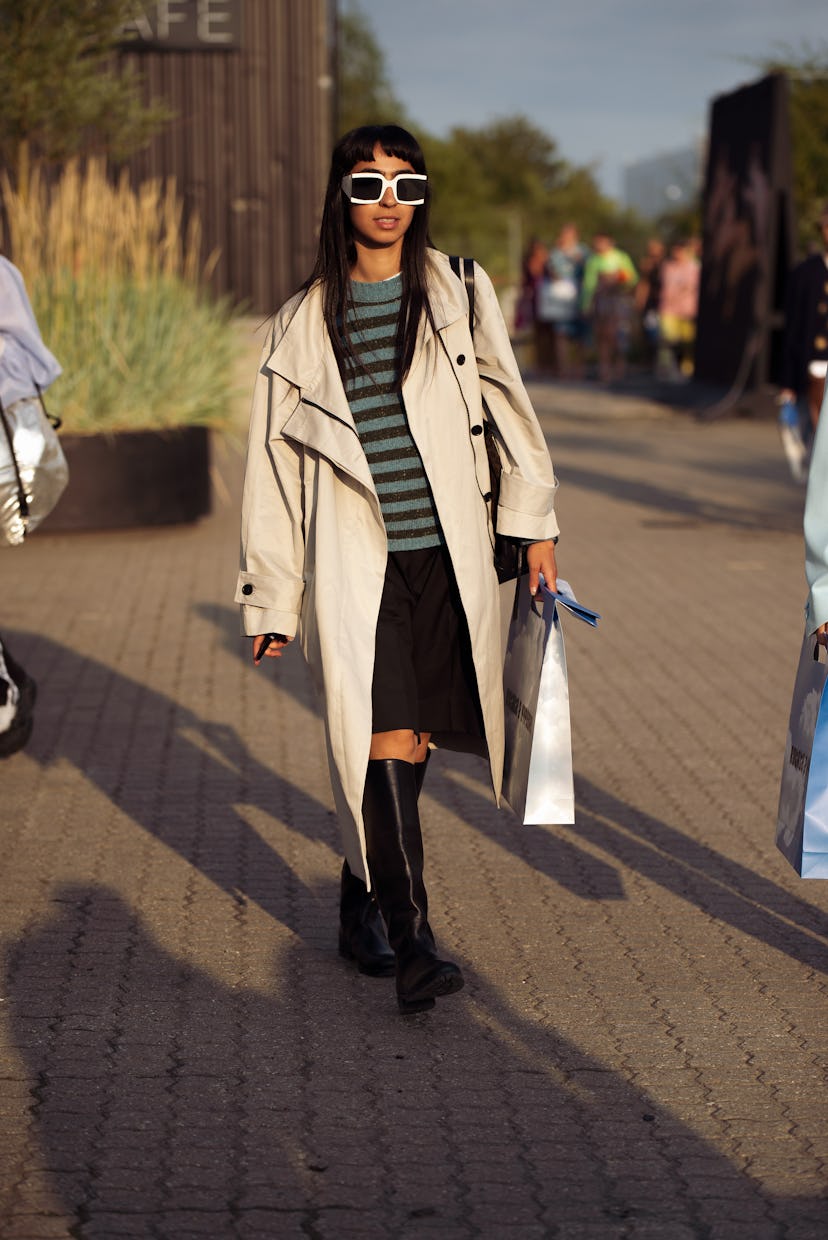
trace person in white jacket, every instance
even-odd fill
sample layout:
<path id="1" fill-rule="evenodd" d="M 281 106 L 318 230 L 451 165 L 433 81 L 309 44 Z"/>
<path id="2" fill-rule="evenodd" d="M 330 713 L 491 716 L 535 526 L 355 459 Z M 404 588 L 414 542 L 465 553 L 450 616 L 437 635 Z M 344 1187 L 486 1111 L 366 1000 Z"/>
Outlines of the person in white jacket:
<path id="1" fill-rule="evenodd" d="M 430 744 L 469 749 L 487 758 L 495 797 L 499 798 L 503 765 L 503 694 L 498 582 L 493 563 L 492 488 L 484 425 L 483 399 L 503 465 L 496 518 L 498 533 L 525 542 L 531 588 L 537 589 L 539 574 L 555 584 L 555 479 L 545 441 L 519 374 L 497 299 L 486 273 L 475 264 L 474 336 L 470 328 L 467 289 L 427 236 L 430 187 L 422 150 L 410 133 L 396 126 L 364 126 L 345 135 L 334 147 L 314 271 L 302 290 L 278 312 L 263 355 L 253 399 L 243 501 L 241 566 L 236 593 L 246 634 L 253 637 L 253 658 L 278 657 L 296 634 L 321 694 L 332 783 L 345 849 L 340 908 L 340 952 L 370 975 L 394 974 L 401 1012 L 423 1011 L 464 984 L 459 966 L 438 956 L 428 920 L 418 799 Z"/>
<path id="2" fill-rule="evenodd" d="M 19 404 L 32 401 L 61 374 L 61 367 L 44 343 L 20 271 L 10 260 L 0 254 L 0 409 L 12 413 Z M 11 756 L 25 746 L 31 736 L 36 689 L 36 682 L 12 656 L 0 636 L 0 758 Z M 5 423 L 0 428 L 0 460 L 14 488 L 14 505 L 0 514 L 12 529 L 11 543 L 23 542 L 24 526 L 19 517 L 12 457 L 12 445 L 7 441 Z"/>
<path id="3" fill-rule="evenodd" d="M 825 414 L 828 403 L 828 389 L 826 389 L 821 414 L 816 427 L 809 470 L 804 519 L 806 562 L 806 572 L 809 588 L 807 611 L 809 632 L 817 632 L 819 643 L 828 647 L 828 432 Z"/>

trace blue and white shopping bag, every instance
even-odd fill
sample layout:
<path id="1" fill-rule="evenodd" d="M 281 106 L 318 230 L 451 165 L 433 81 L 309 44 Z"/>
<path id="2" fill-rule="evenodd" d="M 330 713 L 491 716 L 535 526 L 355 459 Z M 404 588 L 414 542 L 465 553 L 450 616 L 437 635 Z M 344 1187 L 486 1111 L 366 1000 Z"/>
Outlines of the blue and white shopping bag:
<path id="1" fill-rule="evenodd" d="M 796 679 L 790 716 L 781 784 L 776 840 L 778 848 L 803 878 L 828 878 L 828 703 L 826 691 L 828 664 L 819 658 L 820 651 L 815 636 L 805 633 Z"/>

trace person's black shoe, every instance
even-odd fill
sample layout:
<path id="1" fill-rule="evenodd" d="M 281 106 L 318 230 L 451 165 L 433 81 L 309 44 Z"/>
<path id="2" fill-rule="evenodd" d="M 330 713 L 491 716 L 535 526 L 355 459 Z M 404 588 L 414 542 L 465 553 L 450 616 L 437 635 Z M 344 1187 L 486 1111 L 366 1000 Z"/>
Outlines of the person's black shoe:
<path id="1" fill-rule="evenodd" d="M 8 673 L 18 689 L 19 695 L 15 713 L 10 726 L 0 733 L 0 758 L 8 757 L 25 747 L 31 736 L 34 722 L 33 711 L 37 690 L 36 682 L 10 655 L 7 649 L 4 645 L 1 650 Z M 5 679 L 0 682 L 5 689 Z"/>
<path id="2" fill-rule="evenodd" d="M 464 985 L 464 978 L 458 966 L 452 962 L 441 960 L 434 956 L 429 960 L 426 954 L 421 953 L 407 964 L 401 964 L 398 973 L 397 999 L 400 1013 L 406 1016 L 434 1008 L 436 999 L 458 992 Z"/>
<path id="3" fill-rule="evenodd" d="M 385 928 L 374 894 L 368 891 L 364 882 L 353 874 L 346 860 L 342 866 L 340 900 L 339 954 L 344 958 L 355 962 L 360 972 L 371 977 L 392 977 L 396 972 L 395 955 L 389 945 Z"/>

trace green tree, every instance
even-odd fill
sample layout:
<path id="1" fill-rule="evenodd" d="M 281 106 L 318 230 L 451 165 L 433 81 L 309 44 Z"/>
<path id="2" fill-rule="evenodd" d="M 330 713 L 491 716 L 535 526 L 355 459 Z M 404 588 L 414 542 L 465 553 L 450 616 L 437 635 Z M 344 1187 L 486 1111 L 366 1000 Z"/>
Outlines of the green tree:
<path id="1" fill-rule="evenodd" d="M 123 24 L 137 13 L 136 0 L 0 0 L 0 155 L 8 167 L 16 168 L 20 182 L 25 184 L 29 154 L 52 161 L 62 160 L 81 150 L 105 152 L 119 158 L 142 145 L 171 113 L 162 103 L 142 104 L 138 76 L 119 70 L 114 58 Z"/>
<path id="2" fill-rule="evenodd" d="M 766 72 L 780 72 L 785 74 L 789 83 L 793 173 L 793 190 L 797 221 L 798 240 L 803 251 L 816 240 L 815 227 L 821 207 L 828 199 L 828 42 L 816 47 L 805 46 L 800 52 L 785 46 L 758 66 Z"/>
<path id="3" fill-rule="evenodd" d="M 338 87 L 337 126 L 340 134 L 360 125 L 378 123 L 397 123 L 409 128 L 404 108 L 394 94 L 387 76 L 384 54 L 374 36 L 369 22 L 359 5 L 352 2 L 340 12 L 338 23 Z"/>

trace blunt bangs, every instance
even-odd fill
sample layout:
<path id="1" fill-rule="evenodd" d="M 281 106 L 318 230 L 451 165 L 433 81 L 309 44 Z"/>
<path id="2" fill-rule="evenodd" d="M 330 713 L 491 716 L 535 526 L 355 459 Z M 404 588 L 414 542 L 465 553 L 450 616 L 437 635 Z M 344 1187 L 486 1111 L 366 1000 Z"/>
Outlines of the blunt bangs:
<path id="1" fill-rule="evenodd" d="M 369 162 L 373 160 L 375 147 L 379 145 L 386 154 L 410 164 L 416 172 L 425 173 L 425 159 L 419 143 L 407 130 L 395 125 L 367 125 L 352 130 L 344 135 L 335 146 L 333 159 L 338 175 L 345 175 L 359 162 Z"/>

